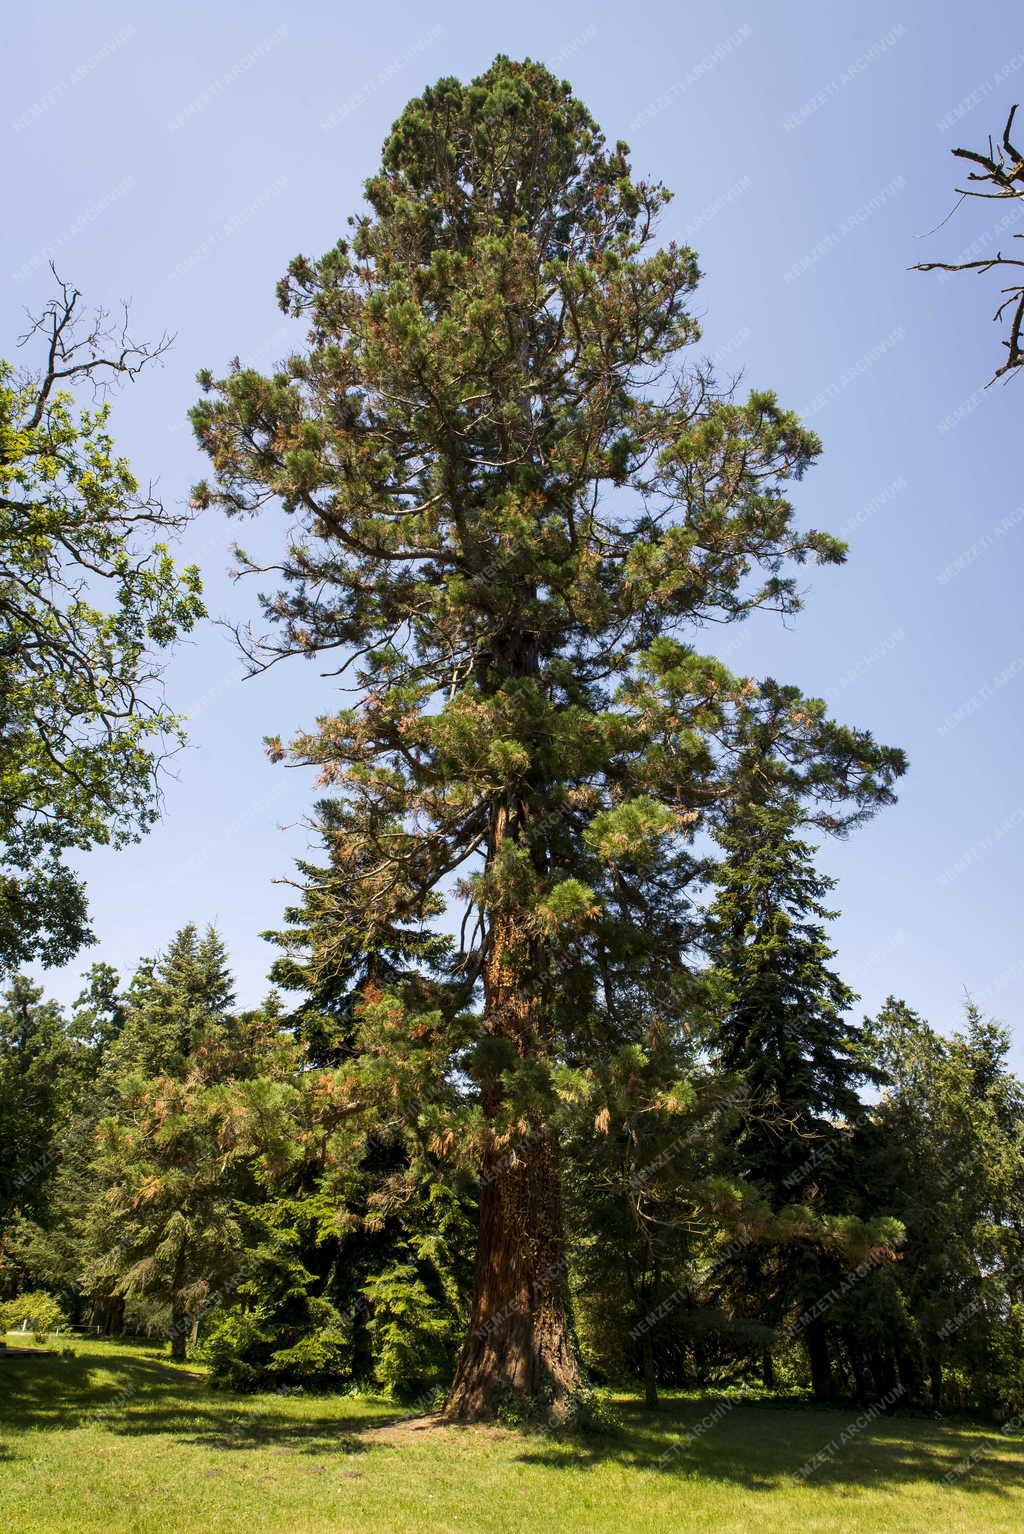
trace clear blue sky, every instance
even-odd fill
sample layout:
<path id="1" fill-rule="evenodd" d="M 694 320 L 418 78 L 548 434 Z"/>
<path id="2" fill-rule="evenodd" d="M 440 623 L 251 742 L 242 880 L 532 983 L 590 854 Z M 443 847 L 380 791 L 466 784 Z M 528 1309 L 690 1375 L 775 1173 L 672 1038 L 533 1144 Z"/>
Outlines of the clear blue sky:
<path id="1" fill-rule="evenodd" d="M 956 1021 L 965 985 L 1018 1032 L 1017 1065 L 1023 1064 L 1024 936 L 1019 918 L 1024 827 L 1024 644 L 1019 593 L 1024 562 L 1024 494 L 1019 475 L 1024 378 L 977 395 L 1000 358 L 993 279 L 909 274 L 912 261 L 956 255 L 978 238 L 1008 247 L 1014 228 L 992 234 L 1001 206 L 973 201 L 925 239 L 953 205 L 954 145 L 981 146 L 1024 92 L 1024 20 L 1018 0 L 831 3 L 574 4 L 267 4 L 41 4 L 7 8 L 3 25 L 5 217 L 0 230 L 3 352 L 9 355 L 26 306 L 41 306 L 50 292 L 45 254 L 96 303 L 130 298 L 139 333 L 177 332 L 169 359 L 116 401 L 115 434 L 142 478 L 155 477 L 167 502 L 181 502 L 204 469 L 184 420 L 200 365 L 222 370 L 233 355 L 267 368 L 294 343 L 274 301 L 274 285 L 293 253 L 319 254 L 336 240 L 403 102 L 441 74 L 476 75 L 498 51 L 544 59 L 571 81 L 611 137 L 630 142 L 635 165 L 675 189 L 662 235 L 690 241 L 701 253 L 705 351 L 806 414 L 825 440 L 824 459 L 798 490 L 801 517 L 850 538 L 847 566 L 808 574 L 807 609 L 788 630 L 758 619 L 728 658 L 737 670 L 776 675 L 833 700 L 836 714 L 906 748 L 912 762 L 898 805 L 825 855 L 843 913 L 835 928 L 842 970 L 871 1010 L 892 990 L 944 1027 Z M 332 683 L 301 661 L 245 683 L 227 631 L 209 625 L 170 665 L 168 697 L 193 716 L 191 749 L 178 759 L 161 826 L 135 849 L 85 859 L 99 946 L 86 955 L 128 966 L 188 920 L 216 921 L 229 944 L 243 1000 L 262 995 L 270 952 L 257 933 L 277 921 L 312 793 L 309 777 L 265 762 L 260 737 L 290 731 L 332 707 Z M 229 528 L 212 515 L 191 526 L 180 552 L 202 564 L 212 612 L 236 620 L 254 611 L 256 589 L 227 580 Z M 46 982 L 63 999 L 76 993 L 79 964 Z M 279 531 L 272 518 L 243 541 L 272 550 Z"/>

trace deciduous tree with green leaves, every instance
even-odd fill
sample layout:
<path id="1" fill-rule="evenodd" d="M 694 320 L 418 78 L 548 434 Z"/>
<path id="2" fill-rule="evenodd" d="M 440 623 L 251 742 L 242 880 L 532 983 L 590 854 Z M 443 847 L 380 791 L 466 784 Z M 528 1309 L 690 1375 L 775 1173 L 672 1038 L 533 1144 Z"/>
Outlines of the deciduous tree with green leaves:
<path id="1" fill-rule="evenodd" d="M 14 1214 L 33 1216 L 44 1205 L 48 1179 L 57 1163 L 59 1138 L 73 1112 L 75 1096 L 89 1076 L 89 1054 L 72 1035 L 58 1004 L 44 999 L 42 990 L 24 975 L 16 975 L 0 997 L 0 1147 L 0 1232 Z M 4 1243 L 0 1241 L 0 1272 L 5 1265 Z"/>
<path id="2" fill-rule="evenodd" d="M 69 1017 L 23 976 L 16 977 L 0 1002 L 0 1133 L 5 1173 L 0 1179 L 0 1289 L 18 1287 L 59 1289 L 76 1323 L 80 1318 L 80 1285 L 83 1237 L 97 1193 L 91 1169 L 96 1125 L 113 1104 L 115 1089 L 107 1053 L 124 1020 L 124 1004 L 116 972 L 106 964 L 92 965 Z"/>
<path id="3" fill-rule="evenodd" d="M 901 1261 L 893 1271 L 901 1306 L 877 1307 L 861 1321 L 874 1323 L 867 1351 L 875 1376 L 899 1374 L 910 1395 L 920 1394 L 926 1380 L 934 1407 L 969 1405 L 1009 1415 L 1021 1410 L 1024 1398 L 1024 1084 L 1009 1068 L 1010 1035 L 968 1001 L 964 1027 L 945 1038 L 901 1001 L 891 997 L 868 1027 L 886 1082 L 859 1154 L 858 1173 L 865 1197 L 899 1218 L 907 1232 Z"/>
<path id="4" fill-rule="evenodd" d="M 176 570 L 166 545 L 151 538 L 179 527 L 184 519 L 144 492 L 108 432 L 110 404 L 101 397 L 111 382 L 133 377 L 165 348 L 134 343 L 125 323 L 112 327 L 103 313 L 87 320 L 78 290 L 59 282 L 59 291 L 21 340 L 42 346 L 43 361 L 33 372 L 0 360 L 0 801 L 0 969 L 38 959 L 51 964 L 65 962 L 90 938 L 83 881 L 65 862 L 67 852 L 133 840 L 154 821 L 158 806 L 156 771 L 159 757 L 181 737 L 181 723 L 157 693 L 155 654 L 191 628 L 203 613 L 197 569 Z M 92 405 L 80 404 L 75 394 L 92 386 Z"/>
<path id="5" fill-rule="evenodd" d="M 735 760 L 755 720 L 774 776 L 790 792 L 830 800 L 837 821 L 887 802 L 903 760 L 787 688 L 736 677 L 691 645 L 699 629 L 767 607 L 789 615 L 800 606 L 794 565 L 843 559 L 839 540 L 798 526 L 785 492 L 818 455 L 819 442 L 767 391 L 734 400 L 705 365 L 683 368 L 680 355 L 700 334 L 690 307 L 699 274 L 692 250 L 654 242 L 667 191 L 631 175 L 626 144 L 609 145 L 583 104 L 540 64 L 499 59 L 468 86 L 447 77 L 408 105 L 391 132 L 351 233 L 318 261 L 297 257 L 278 291 L 284 309 L 309 323 L 309 344 L 270 378 L 239 368 L 218 382 L 207 372 L 192 421 L 216 473 L 195 498 L 243 515 L 280 502 L 292 521 L 278 590 L 263 599 L 275 633 L 251 651 L 256 667 L 293 654 L 332 658 L 353 677 L 354 700 L 276 755 L 315 765 L 334 798 L 330 884 L 309 891 L 310 962 L 363 985 L 352 1058 L 337 1069 L 333 1104 L 356 1140 L 377 1113 L 415 1112 L 438 1152 L 474 1165 L 481 1175 L 475 1302 L 447 1411 L 462 1421 L 492 1414 L 507 1394 L 567 1410 L 580 1379 L 567 1308 L 558 1138 L 553 1123 L 563 1062 L 605 1049 L 601 1027 L 624 987 L 651 984 L 669 1026 L 681 1025 L 695 838 L 735 792 Z M 404 940 L 434 928 L 446 910 L 456 917 L 444 950 Z M 399 957 L 379 983 L 366 970 L 379 949 Z M 469 1095 L 441 1091 L 453 1079 L 473 1084 Z"/>

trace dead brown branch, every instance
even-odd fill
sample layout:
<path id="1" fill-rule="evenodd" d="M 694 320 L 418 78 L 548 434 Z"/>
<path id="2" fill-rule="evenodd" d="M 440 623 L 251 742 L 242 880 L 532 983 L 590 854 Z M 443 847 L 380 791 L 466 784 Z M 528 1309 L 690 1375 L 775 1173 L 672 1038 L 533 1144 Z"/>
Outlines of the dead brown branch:
<path id="1" fill-rule="evenodd" d="M 1012 137 L 1014 120 L 1018 107 L 1016 103 L 1009 112 L 1001 139 L 997 144 L 989 137 L 988 154 L 963 148 L 952 150 L 955 157 L 968 161 L 979 168 L 968 173 L 967 182 L 980 184 L 956 188 L 960 202 L 969 197 L 987 199 L 1018 199 L 1024 204 L 1024 154 L 1014 145 Z M 1001 290 L 1003 295 L 993 317 L 999 323 L 1009 311 L 1011 316 L 1008 339 L 1002 343 L 1008 352 L 1006 358 L 989 383 L 1024 364 L 1024 345 L 1021 338 L 1024 325 L 1024 282 L 1013 281 Z M 994 269 L 1024 268 L 1024 260 L 998 252 L 980 259 L 948 262 L 936 261 L 918 263 L 911 269 L 921 271 L 975 271 L 982 275 Z"/>

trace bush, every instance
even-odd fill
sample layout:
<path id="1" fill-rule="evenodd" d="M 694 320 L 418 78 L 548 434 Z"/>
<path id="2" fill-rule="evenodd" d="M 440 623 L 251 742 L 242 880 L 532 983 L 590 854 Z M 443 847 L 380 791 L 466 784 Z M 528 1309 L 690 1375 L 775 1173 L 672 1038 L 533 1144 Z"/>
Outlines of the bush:
<path id="1" fill-rule="evenodd" d="M 362 1287 L 371 1309 L 367 1324 L 373 1352 L 374 1381 L 399 1401 L 423 1396 L 439 1389 L 449 1378 L 457 1341 L 450 1318 L 430 1293 L 411 1262 L 394 1262 Z"/>
<path id="2" fill-rule="evenodd" d="M 61 1330 L 68 1324 L 57 1300 L 46 1291 L 29 1291 L 0 1304 L 0 1325 L 5 1331 L 30 1330 L 36 1343 L 46 1343 L 50 1334 Z"/>
<path id="3" fill-rule="evenodd" d="M 352 1360 L 351 1327 L 333 1305 L 323 1299 L 303 1297 L 287 1320 L 267 1306 L 250 1311 L 234 1310 L 214 1317 L 201 1349 L 215 1383 L 236 1390 L 252 1390 L 288 1384 L 333 1384 L 350 1374 Z"/>
<path id="4" fill-rule="evenodd" d="M 200 1351 L 209 1366 L 212 1382 L 233 1390 L 255 1390 L 266 1382 L 268 1361 L 273 1351 L 273 1333 L 255 1313 L 238 1311 L 220 1315 L 214 1320 Z"/>
<path id="5" fill-rule="evenodd" d="M 589 1383 L 583 1382 L 575 1391 L 557 1398 L 551 1384 L 528 1399 L 508 1385 L 499 1386 L 491 1398 L 496 1418 L 504 1427 L 546 1435 L 591 1434 L 608 1438 L 619 1436 L 622 1430 L 621 1420 L 613 1402 L 593 1389 Z"/>

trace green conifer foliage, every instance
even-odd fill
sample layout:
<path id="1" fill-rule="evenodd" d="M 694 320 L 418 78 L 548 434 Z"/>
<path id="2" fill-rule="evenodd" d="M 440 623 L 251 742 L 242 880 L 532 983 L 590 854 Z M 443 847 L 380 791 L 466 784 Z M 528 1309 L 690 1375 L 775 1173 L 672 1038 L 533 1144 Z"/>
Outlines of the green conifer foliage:
<path id="1" fill-rule="evenodd" d="M 462 1420 L 491 1414 L 500 1395 L 570 1403 L 580 1375 L 566 1310 L 558 1137 L 553 1126 L 559 1065 L 578 1048 L 602 1048 L 595 1017 L 621 986 L 653 980 L 669 1012 L 687 932 L 693 837 L 733 792 L 737 760 L 753 729 L 780 785 L 829 799 L 837 819 L 887 801 L 901 756 L 825 719 L 824 707 L 772 682 L 759 687 L 692 648 L 697 628 L 768 607 L 789 615 L 799 606 L 794 565 L 842 560 L 836 538 L 797 527 L 785 490 L 816 458 L 819 442 L 767 391 L 733 400 L 704 365 L 683 369 L 679 355 L 700 333 L 689 307 L 699 274 L 692 250 L 653 243 L 667 191 L 631 175 L 626 144 L 609 145 L 582 103 L 541 65 L 501 58 L 469 85 L 445 78 L 408 106 L 393 128 L 350 234 L 319 260 L 297 257 L 280 287 L 282 307 L 308 324 L 308 346 L 271 377 L 240 369 L 217 381 L 208 373 L 192 421 L 216 474 L 195 498 L 243 515 L 280 502 L 290 521 L 281 589 L 263 599 L 274 633 L 254 663 L 300 653 L 345 669 L 354 697 L 277 755 L 315 765 L 331 796 L 331 867 L 307 894 L 307 952 L 316 971 L 363 985 L 352 1057 L 337 1073 L 333 1108 L 356 1131 L 376 1114 L 416 1113 L 436 1153 L 464 1159 L 482 1174 L 475 1300 L 447 1410 Z M 402 934 L 398 964 L 375 981 L 369 967 Z M 415 947 L 447 911 L 448 944 Z M 443 1091 L 454 1079 L 474 1084 L 470 1099 Z"/>
<path id="2" fill-rule="evenodd" d="M 822 904 L 836 881 L 816 872 L 813 847 L 798 836 L 800 811 L 793 803 L 760 803 L 748 797 L 715 833 L 725 856 L 714 872 L 719 891 L 710 914 L 710 945 L 720 991 L 714 1044 L 721 1067 L 744 1082 L 747 1104 L 733 1137 L 737 1171 L 757 1186 L 779 1219 L 780 1242 L 742 1252 L 727 1274 L 734 1300 L 754 1318 L 773 1326 L 801 1311 L 812 1316 L 798 1331 L 806 1346 L 816 1395 L 826 1399 L 833 1389 L 827 1320 L 815 1312 L 817 1304 L 842 1277 L 843 1266 L 854 1267 L 865 1245 L 880 1237 L 879 1254 L 889 1249 L 894 1234 L 884 1223 L 852 1220 L 851 1138 L 865 1111 L 857 1088 L 880 1077 L 869 1063 L 859 1028 L 846 1017 L 857 999 L 830 965 L 833 954 L 824 923 L 836 914 Z M 763 1357 L 766 1382 L 773 1376 L 770 1351 Z"/>
<path id="3" fill-rule="evenodd" d="M 147 1077 L 166 1074 L 180 1075 L 187 1057 L 200 1038 L 229 1030 L 234 991 L 223 942 L 212 927 L 201 936 L 191 922 L 179 931 L 170 942 L 166 953 L 153 963 L 143 963 L 134 977 L 128 996 L 127 1018 L 110 1059 L 117 1070 Z"/>

